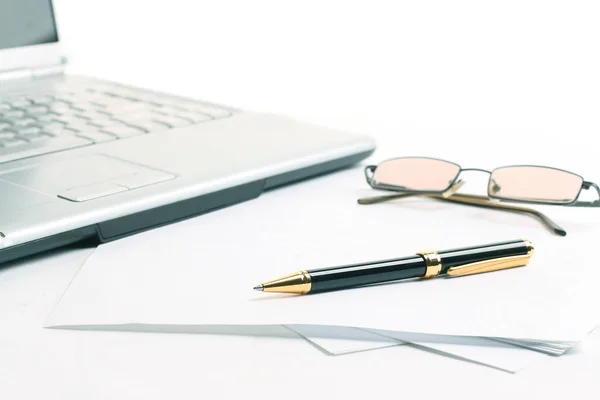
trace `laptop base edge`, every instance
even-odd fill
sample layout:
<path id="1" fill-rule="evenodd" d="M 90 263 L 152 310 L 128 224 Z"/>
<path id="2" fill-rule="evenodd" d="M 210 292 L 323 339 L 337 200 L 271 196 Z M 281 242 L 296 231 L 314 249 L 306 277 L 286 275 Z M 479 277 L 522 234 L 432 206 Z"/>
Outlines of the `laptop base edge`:
<path id="1" fill-rule="evenodd" d="M 332 160 L 271 177 L 189 199 L 184 200 L 103 222 L 50 236 L 30 242 L 0 250 L 0 265 L 40 253 L 77 243 L 93 246 L 122 238 L 200 215 L 257 198 L 264 191 L 301 181 L 348 167 L 368 157 L 373 153 L 374 149 L 365 152 Z"/>

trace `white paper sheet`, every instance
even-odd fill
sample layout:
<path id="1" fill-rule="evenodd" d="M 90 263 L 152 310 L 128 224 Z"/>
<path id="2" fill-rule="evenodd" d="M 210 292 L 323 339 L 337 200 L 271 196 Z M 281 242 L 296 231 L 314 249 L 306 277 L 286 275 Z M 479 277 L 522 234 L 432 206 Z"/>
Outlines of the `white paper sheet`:
<path id="1" fill-rule="evenodd" d="M 595 266 L 573 257 L 584 248 L 593 247 L 598 231 L 598 214 L 575 208 L 550 208 L 552 217 L 569 231 L 568 237 L 555 237 L 531 217 L 419 199 L 371 206 L 356 205 L 355 198 L 373 193 L 362 189 L 362 171 L 353 169 L 264 194 L 260 200 L 245 203 L 197 218 L 101 246 L 83 267 L 69 290 L 48 320 L 49 325 L 119 324 L 124 323 L 210 325 L 272 325 L 289 324 L 345 326 L 420 333 L 497 337 L 543 341 L 580 341 L 598 321 L 589 313 L 582 282 L 585 276 L 593 276 Z M 253 292 L 252 287 L 258 282 L 298 270 L 404 256 L 422 249 L 445 249 L 522 238 L 531 239 L 537 251 L 528 267 L 461 278 L 406 282 L 309 296 L 273 295 Z"/>
<path id="2" fill-rule="evenodd" d="M 395 346 L 404 345 L 405 342 L 364 330 L 355 328 L 336 327 L 316 325 L 288 325 L 287 327 L 328 354 L 338 356 L 364 351 L 375 350 Z"/>
<path id="3" fill-rule="evenodd" d="M 515 373 L 525 368 L 547 360 L 548 356 L 539 352 L 486 338 L 458 337 L 443 335 L 409 334 L 398 332 L 376 332 L 355 328 L 323 326 L 293 325 L 288 327 L 327 353 L 334 355 L 345 355 L 360 351 L 377 350 L 397 345 L 409 344 L 427 350 L 496 368 L 509 372 Z"/>
<path id="4" fill-rule="evenodd" d="M 517 372 L 527 367 L 541 362 L 547 360 L 549 356 L 540 352 L 486 338 L 476 337 L 464 337 L 445 335 L 420 334 L 400 332 L 385 332 L 377 331 L 377 333 L 383 336 L 392 338 L 430 350 L 436 350 L 442 353 L 464 359 L 505 370 L 511 372 Z"/>

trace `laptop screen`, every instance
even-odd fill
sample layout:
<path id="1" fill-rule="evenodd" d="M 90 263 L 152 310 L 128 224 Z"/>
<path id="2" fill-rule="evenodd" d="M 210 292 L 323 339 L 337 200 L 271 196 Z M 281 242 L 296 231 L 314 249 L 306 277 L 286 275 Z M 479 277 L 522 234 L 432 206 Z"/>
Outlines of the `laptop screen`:
<path id="1" fill-rule="evenodd" d="M 0 50 L 11 48 L 57 42 L 58 38 L 51 1 L 49 0 L 0 0 Z"/>

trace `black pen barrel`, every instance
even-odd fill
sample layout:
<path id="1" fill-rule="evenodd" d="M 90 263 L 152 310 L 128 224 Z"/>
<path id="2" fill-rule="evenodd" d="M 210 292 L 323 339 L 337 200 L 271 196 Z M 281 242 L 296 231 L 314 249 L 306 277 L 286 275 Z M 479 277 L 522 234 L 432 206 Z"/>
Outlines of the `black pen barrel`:
<path id="1" fill-rule="evenodd" d="M 307 271 L 310 276 L 311 282 L 310 293 L 314 293 L 344 289 L 373 284 L 396 281 L 406 279 L 423 277 L 427 271 L 427 267 L 424 258 L 419 255 L 415 255 L 402 258 L 312 270 Z M 445 274 L 449 268 L 491 259 L 528 254 L 531 249 L 531 244 L 523 239 L 505 242 L 450 250 L 437 251 L 442 265 L 440 274 Z"/>
<path id="2" fill-rule="evenodd" d="M 426 273 L 426 267 L 423 258 L 417 255 L 407 257 L 382 261 L 313 270 L 308 271 L 311 278 L 311 288 L 310 293 L 344 289 L 377 283 L 387 282 L 405 279 L 421 277 Z"/>

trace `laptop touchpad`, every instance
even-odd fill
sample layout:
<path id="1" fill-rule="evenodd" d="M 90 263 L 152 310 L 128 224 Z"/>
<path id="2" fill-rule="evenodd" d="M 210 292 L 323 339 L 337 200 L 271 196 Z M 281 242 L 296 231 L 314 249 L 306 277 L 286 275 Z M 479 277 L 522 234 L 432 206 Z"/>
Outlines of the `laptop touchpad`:
<path id="1" fill-rule="evenodd" d="M 69 160 L 40 165 L 6 174 L 0 176 L 1 179 L 54 196 L 58 196 L 66 200 L 81 202 L 86 201 L 172 179 L 176 176 L 164 171 L 153 169 L 126 161 L 103 155 L 92 155 Z"/>

